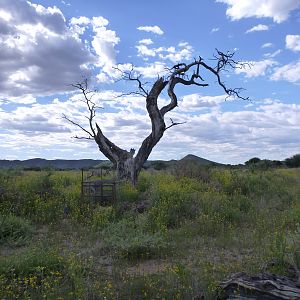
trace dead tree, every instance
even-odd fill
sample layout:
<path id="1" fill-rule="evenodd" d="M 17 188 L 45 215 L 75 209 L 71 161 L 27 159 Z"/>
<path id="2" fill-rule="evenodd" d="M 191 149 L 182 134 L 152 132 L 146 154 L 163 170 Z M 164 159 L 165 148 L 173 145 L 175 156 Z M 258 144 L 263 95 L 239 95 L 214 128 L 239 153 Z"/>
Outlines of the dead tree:
<path id="1" fill-rule="evenodd" d="M 82 92 L 89 113 L 88 120 L 89 130 L 64 115 L 64 118 L 78 127 L 87 134 L 87 137 L 75 137 L 95 140 L 100 150 L 115 166 L 119 179 L 126 179 L 136 186 L 138 176 L 144 164 L 148 158 L 152 150 L 162 137 L 165 131 L 176 125 L 183 124 L 180 122 L 175 122 L 171 119 L 171 124 L 167 126 L 165 122 L 165 118 L 166 114 L 174 109 L 178 104 L 177 96 L 174 90 L 177 85 L 208 87 L 209 85 L 203 78 L 203 73 L 208 72 L 214 75 L 217 83 L 229 97 L 234 97 L 242 99 L 249 99 L 240 96 L 241 88 L 232 89 L 227 87 L 221 79 L 221 72 L 231 69 L 244 68 L 246 64 L 233 60 L 234 53 L 229 52 L 225 53 L 217 50 L 214 56 L 215 66 L 210 66 L 200 57 L 189 64 L 183 63 L 178 64 L 169 69 L 169 74 L 164 77 L 159 77 L 148 91 L 141 80 L 141 76 L 136 76 L 133 69 L 130 71 L 122 72 L 122 78 L 136 83 L 138 87 L 136 94 L 144 96 L 146 107 L 152 127 L 151 132 L 143 141 L 135 156 L 135 149 L 129 151 L 122 149 L 116 145 L 104 135 L 99 125 L 94 120 L 96 113 L 96 104 L 92 101 L 91 92 L 88 87 L 87 80 L 82 83 L 72 85 Z M 166 88 L 170 100 L 168 104 L 160 108 L 158 106 L 158 98 Z"/>
<path id="2" fill-rule="evenodd" d="M 269 273 L 261 273 L 254 275 L 250 275 L 240 272 L 242 273 L 236 273 L 230 276 L 227 280 L 222 282 L 221 285 L 224 294 L 221 299 L 248 299 L 277 300 L 295 300 L 300 299 L 300 287 L 299 283 L 295 280 L 291 280 L 290 278 Z"/>

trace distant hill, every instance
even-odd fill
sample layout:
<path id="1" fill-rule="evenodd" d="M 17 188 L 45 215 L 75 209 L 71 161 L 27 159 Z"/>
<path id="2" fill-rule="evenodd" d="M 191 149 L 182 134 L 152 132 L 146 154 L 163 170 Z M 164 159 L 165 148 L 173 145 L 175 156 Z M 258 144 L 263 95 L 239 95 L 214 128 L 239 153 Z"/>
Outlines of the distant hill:
<path id="1" fill-rule="evenodd" d="M 221 164 L 202 158 L 192 154 L 189 154 L 182 159 L 178 161 L 181 162 L 190 162 L 190 161 L 195 163 L 199 165 L 209 165 L 216 164 L 214 165 L 219 165 Z"/>
<path id="2" fill-rule="evenodd" d="M 49 160 L 38 158 L 34 158 L 36 159 L 30 159 L 22 161 L 18 160 L 0 160 L 0 168 L 46 168 L 48 167 L 58 169 L 75 169 L 90 168 L 104 161 L 100 160 L 87 159 L 73 160 L 62 160 L 64 159 Z"/>
<path id="3" fill-rule="evenodd" d="M 47 167 L 57 169 L 86 169 L 96 167 L 106 166 L 110 166 L 112 164 L 107 160 L 95 160 L 91 159 L 69 160 L 58 159 L 54 160 L 49 160 L 38 158 L 23 160 L 0 160 L 0 168 L 12 168 L 29 169 L 40 168 L 42 169 Z M 168 168 L 176 165 L 181 162 L 191 161 L 199 165 L 203 165 L 216 164 L 216 163 L 194 155 L 190 154 L 179 160 L 171 160 L 167 161 L 161 160 L 157 160 L 147 161 L 144 165 L 145 168 L 153 168 L 159 170 Z"/>
<path id="4" fill-rule="evenodd" d="M 163 160 L 147 161 L 144 165 L 145 168 L 152 168 L 158 170 L 163 169 L 167 169 L 178 166 L 178 164 L 187 163 L 191 162 L 196 165 L 200 166 L 215 165 L 221 165 L 221 164 L 199 157 L 195 155 L 190 154 L 179 160 L 173 160 L 165 161 Z"/>

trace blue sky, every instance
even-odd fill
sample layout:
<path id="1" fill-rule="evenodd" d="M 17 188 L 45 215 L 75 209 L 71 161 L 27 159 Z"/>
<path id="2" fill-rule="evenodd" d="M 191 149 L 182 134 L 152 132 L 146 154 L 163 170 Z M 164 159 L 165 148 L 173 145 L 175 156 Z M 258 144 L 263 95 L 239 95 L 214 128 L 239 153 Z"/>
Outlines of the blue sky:
<path id="1" fill-rule="evenodd" d="M 81 135 L 80 130 L 62 118 L 63 113 L 81 125 L 86 126 L 86 108 L 80 100 L 80 94 L 70 86 L 88 76 L 91 86 L 99 91 L 94 98 L 103 108 L 98 112 L 97 120 L 106 135 L 118 145 L 126 149 L 137 149 L 150 130 L 150 124 L 145 108 L 145 98 L 135 95 L 126 96 L 121 94 L 136 90 L 135 86 L 127 82 L 119 81 L 120 75 L 115 66 L 127 70 L 134 64 L 136 70 L 150 86 L 158 77 L 166 74 L 166 68 L 181 62 L 190 62 L 199 55 L 209 64 L 216 48 L 223 51 L 234 51 L 236 60 L 249 63 L 250 67 L 223 73 L 222 78 L 228 87 L 244 87 L 243 95 L 252 101 L 228 100 L 213 78 L 207 74 L 205 78 L 209 84 L 208 88 L 193 87 L 175 88 L 180 105 L 168 115 L 176 121 L 185 123 L 167 130 L 164 136 L 151 155 L 149 159 L 178 159 L 190 153 L 222 163 L 242 163 L 254 156 L 271 159 L 283 159 L 300 152 L 300 0 L 244 0 L 140 1 L 135 0 L 119 1 L 60 1 L 42 1 L 0 0 L 0 159 L 26 159 L 35 157 L 75 159 L 86 158 L 104 158 L 93 141 L 77 140 L 71 136 Z M 166 92 L 159 99 L 161 105 L 169 100 Z"/>

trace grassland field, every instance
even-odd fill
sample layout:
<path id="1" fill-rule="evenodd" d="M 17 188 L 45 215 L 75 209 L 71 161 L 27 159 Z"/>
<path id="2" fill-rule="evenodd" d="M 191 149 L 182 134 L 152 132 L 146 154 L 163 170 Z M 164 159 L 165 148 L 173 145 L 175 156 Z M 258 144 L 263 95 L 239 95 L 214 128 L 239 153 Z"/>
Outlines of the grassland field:
<path id="1" fill-rule="evenodd" d="M 244 169 L 230 169 L 215 167 L 196 167 L 175 172 L 159 171 L 142 171 L 136 189 L 126 182 L 119 185 L 117 203 L 111 206 L 101 206 L 93 201 L 81 199 L 81 171 L 40 171 L 0 170 L 0 299 L 191 299 L 203 294 L 206 299 L 216 299 L 223 296 L 218 284 L 232 273 L 242 271 L 253 274 L 258 272 L 271 261 L 269 272 L 290 276 L 291 265 L 300 269 L 300 169 L 274 169 L 266 170 Z"/>

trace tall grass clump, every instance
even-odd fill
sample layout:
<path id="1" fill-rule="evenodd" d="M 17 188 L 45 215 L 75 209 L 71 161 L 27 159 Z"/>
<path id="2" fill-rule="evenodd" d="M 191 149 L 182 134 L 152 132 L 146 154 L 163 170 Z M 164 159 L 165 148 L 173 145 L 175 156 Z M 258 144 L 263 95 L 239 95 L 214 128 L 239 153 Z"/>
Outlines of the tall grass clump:
<path id="1" fill-rule="evenodd" d="M 164 235 L 160 232 L 151 233 L 145 228 L 143 219 L 123 219 L 118 222 L 107 227 L 102 231 L 101 236 L 106 248 L 113 252 L 116 257 L 130 259 L 128 260 L 145 259 L 159 257 L 164 254 L 165 251 L 168 246 Z"/>
<path id="2" fill-rule="evenodd" d="M 9 210 L 18 215 L 37 223 L 47 224 L 56 222 L 65 217 L 66 211 L 73 214 L 75 220 L 81 212 L 77 210 L 80 205 L 80 172 L 64 171 L 19 171 L 13 174 L 13 176 L 10 171 L 0 176 L 1 183 L 0 184 L 6 192 L 1 196 L 0 210 Z"/>
<path id="3" fill-rule="evenodd" d="M 130 183 L 126 182 L 123 182 L 119 188 L 119 195 L 118 195 L 120 203 L 121 202 L 135 202 L 137 201 L 139 196 L 139 192 L 137 188 L 133 187 Z"/>
<path id="4" fill-rule="evenodd" d="M 119 276 L 114 280 L 107 282 L 101 282 L 102 287 L 99 292 L 99 296 L 101 295 L 103 299 L 143 299 L 147 300 L 162 299 L 195 299 L 199 292 L 199 284 L 195 279 L 194 274 L 186 267 L 182 264 L 178 263 L 172 265 L 162 272 L 158 274 L 129 275 L 124 272 L 120 272 Z"/>
<path id="5" fill-rule="evenodd" d="M 115 220 L 116 216 L 114 208 L 112 206 L 104 207 L 97 205 L 94 210 L 91 217 L 91 221 L 90 225 L 94 231 L 98 231 L 101 230 L 109 225 Z"/>
<path id="6" fill-rule="evenodd" d="M 197 200 L 196 202 L 198 192 L 204 188 L 194 180 L 186 178 L 177 179 L 171 175 L 165 175 L 164 178 L 158 178 L 158 182 L 151 188 L 151 195 L 153 203 L 148 212 L 148 225 L 154 230 L 160 230 L 165 231 L 169 228 L 174 228 L 179 227 L 184 220 L 194 218 L 198 212 Z"/>
<path id="7" fill-rule="evenodd" d="M 0 214 L 0 244 L 8 244 L 18 246 L 25 244 L 29 241 L 32 236 L 34 232 L 34 228 L 33 226 L 29 221 L 17 216 L 10 214 L 6 215 L 2 214 L 1 216 Z"/>
<path id="8" fill-rule="evenodd" d="M 56 251 L 39 247 L 34 247 L 21 254 L 0 258 L 0 298 L 9 299 L 26 298 L 26 299 L 50 297 L 56 295 L 56 289 L 62 284 L 63 278 L 63 267 L 64 269 L 63 259 L 58 255 Z"/>
<path id="9" fill-rule="evenodd" d="M 85 298 L 88 294 L 87 278 L 89 278 L 89 270 L 91 263 L 89 259 L 83 260 L 76 255 L 71 253 L 66 256 L 62 256 L 57 249 L 42 244 L 29 247 L 25 252 L 7 257 L 0 257 L 0 299 L 81 299 Z"/>

